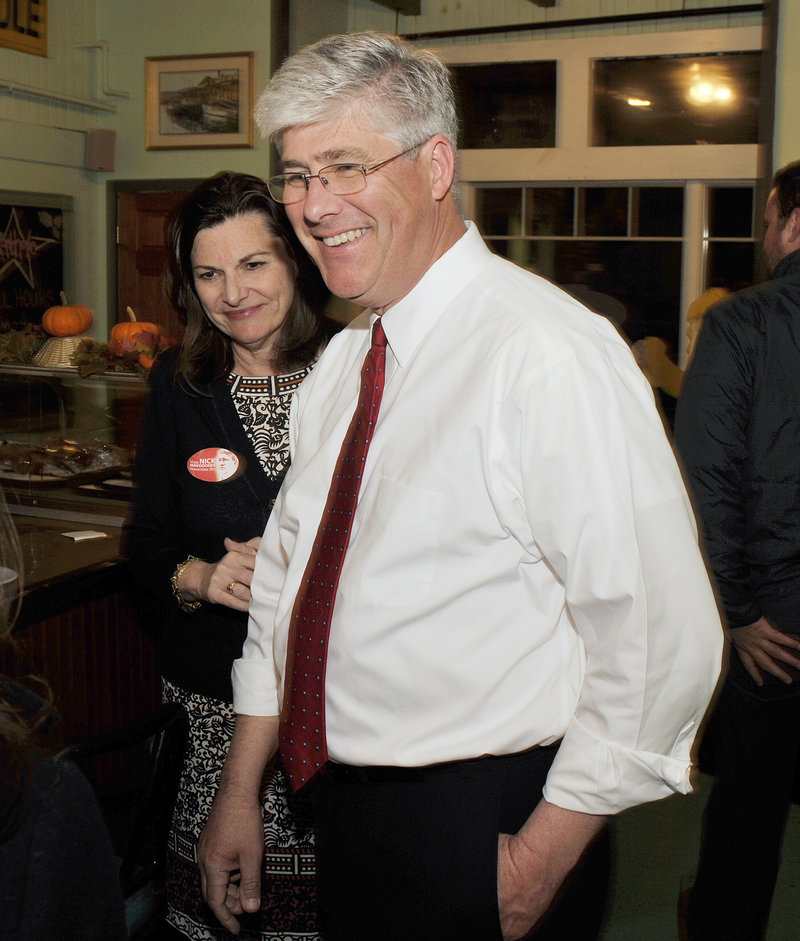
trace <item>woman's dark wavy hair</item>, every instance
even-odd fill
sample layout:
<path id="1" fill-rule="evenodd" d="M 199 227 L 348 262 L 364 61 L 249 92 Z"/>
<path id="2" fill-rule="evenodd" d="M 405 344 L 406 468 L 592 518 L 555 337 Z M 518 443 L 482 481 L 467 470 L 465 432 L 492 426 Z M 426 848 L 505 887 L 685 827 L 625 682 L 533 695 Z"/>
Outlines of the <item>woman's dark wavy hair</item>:
<path id="1" fill-rule="evenodd" d="M 169 217 L 165 228 L 169 254 L 166 275 L 167 293 L 186 328 L 178 358 L 178 374 L 191 387 L 227 375 L 233 368 L 231 341 L 207 319 L 194 288 L 191 254 L 197 233 L 245 213 L 258 212 L 264 217 L 270 230 L 281 240 L 296 273 L 295 296 L 278 338 L 278 366 L 283 372 L 305 365 L 315 358 L 326 336 L 322 309 L 330 296 L 318 271 L 305 252 L 286 218 L 284 210 L 271 199 L 264 181 L 252 175 L 223 171 L 200 183 Z"/>

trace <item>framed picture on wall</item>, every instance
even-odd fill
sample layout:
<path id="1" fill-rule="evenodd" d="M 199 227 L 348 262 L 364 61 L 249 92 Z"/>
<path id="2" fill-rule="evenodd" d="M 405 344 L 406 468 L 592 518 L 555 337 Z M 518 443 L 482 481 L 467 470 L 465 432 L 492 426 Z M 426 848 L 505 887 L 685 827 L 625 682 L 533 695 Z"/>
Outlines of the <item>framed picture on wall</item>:
<path id="1" fill-rule="evenodd" d="M 155 57 L 146 59 L 146 146 L 148 150 L 214 148 L 244 148 L 253 146 L 253 52 L 197 56 Z"/>

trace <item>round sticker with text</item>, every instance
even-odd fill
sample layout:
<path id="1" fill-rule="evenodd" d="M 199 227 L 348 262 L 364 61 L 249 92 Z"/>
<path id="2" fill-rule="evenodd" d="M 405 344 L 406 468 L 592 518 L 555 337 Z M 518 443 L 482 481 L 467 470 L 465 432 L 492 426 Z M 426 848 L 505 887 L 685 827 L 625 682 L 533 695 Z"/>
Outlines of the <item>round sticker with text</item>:
<path id="1" fill-rule="evenodd" d="M 232 451 L 224 448 L 213 447 L 200 450 L 191 456 L 187 462 L 187 469 L 192 476 L 199 480 L 209 482 L 224 482 L 232 480 L 239 476 L 244 466 L 244 459 Z"/>

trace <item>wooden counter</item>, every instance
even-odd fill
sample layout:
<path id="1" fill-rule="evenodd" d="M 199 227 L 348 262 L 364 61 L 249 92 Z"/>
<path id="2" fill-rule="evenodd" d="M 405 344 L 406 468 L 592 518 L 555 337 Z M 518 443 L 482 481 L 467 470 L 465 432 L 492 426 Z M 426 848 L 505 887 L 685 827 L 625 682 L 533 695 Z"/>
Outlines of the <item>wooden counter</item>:
<path id="1" fill-rule="evenodd" d="M 64 741 L 115 727 L 143 716 L 156 709 L 160 699 L 160 682 L 154 662 L 152 642 L 138 627 L 132 603 L 132 585 L 120 553 L 121 517 L 108 516 L 115 524 L 97 523 L 98 515 L 89 519 L 52 519 L 44 510 L 17 509 L 13 516 L 22 542 L 25 571 L 25 588 L 20 615 L 13 636 L 17 646 L 1 669 L 13 675 L 30 674 L 44 678 L 51 687 L 61 720 Z M 91 529 L 106 532 L 106 538 L 75 542 L 62 533 Z"/>

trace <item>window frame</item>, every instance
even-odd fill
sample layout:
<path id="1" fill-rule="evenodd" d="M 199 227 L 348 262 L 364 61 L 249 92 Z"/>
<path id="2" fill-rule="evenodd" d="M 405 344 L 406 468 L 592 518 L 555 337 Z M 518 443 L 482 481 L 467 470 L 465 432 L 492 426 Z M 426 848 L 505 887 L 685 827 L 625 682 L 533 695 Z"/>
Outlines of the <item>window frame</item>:
<path id="1" fill-rule="evenodd" d="M 675 55 L 763 50 L 764 36 L 760 25 L 718 29 L 695 30 L 604 36 L 601 43 L 595 38 L 550 39 L 507 42 L 430 46 L 448 65 L 557 60 L 556 119 L 556 147 L 460 151 L 458 172 L 461 203 L 468 219 L 475 213 L 475 186 L 511 184 L 522 187 L 541 184 L 564 185 L 612 185 L 617 182 L 644 186 L 671 183 L 685 187 L 680 324 L 681 345 L 680 362 L 685 362 L 685 322 L 688 305 L 705 290 L 708 237 L 707 186 L 744 184 L 757 187 L 768 153 L 766 144 L 688 145 L 592 147 L 592 60 L 599 58 Z"/>

